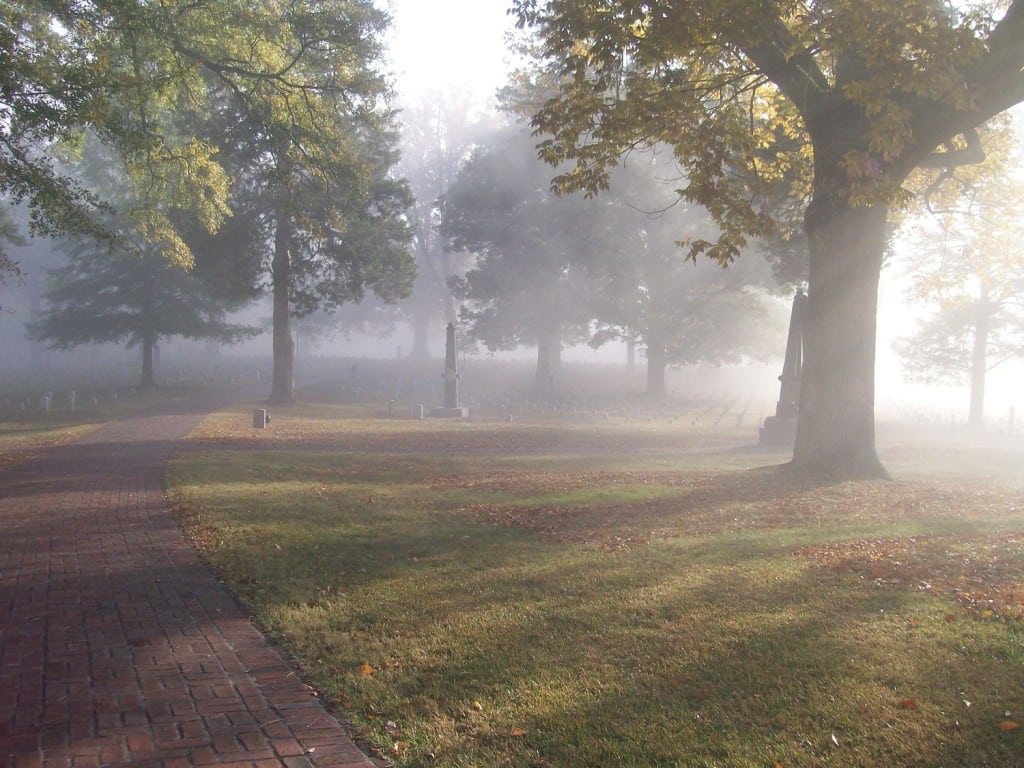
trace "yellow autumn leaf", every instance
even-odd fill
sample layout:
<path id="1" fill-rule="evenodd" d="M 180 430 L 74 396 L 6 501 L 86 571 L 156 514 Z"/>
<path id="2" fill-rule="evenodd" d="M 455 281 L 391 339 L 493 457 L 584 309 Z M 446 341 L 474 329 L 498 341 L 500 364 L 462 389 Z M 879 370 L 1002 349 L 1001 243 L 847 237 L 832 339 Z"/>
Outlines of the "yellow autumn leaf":
<path id="1" fill-rule="evenodd" d="M 372 666 L 366 663 L 362 663 L 357 669 L 360 674 L 364 676 L 369 676 L 373 674 L 375 670 Z"/>
<path id="2" fill-rule="evenodd" d="M 521 737 L 526 735 L 526 730 L 519 728 L 513 728 L 509 734 L 513 737 Z"/>
<path id="3" fill-rule="evenodd" d="M 473 710 L 474 709 L 478 711 L 482 711 L 483 707 L 479 701 L 474 700 L 472 703 Z"/>

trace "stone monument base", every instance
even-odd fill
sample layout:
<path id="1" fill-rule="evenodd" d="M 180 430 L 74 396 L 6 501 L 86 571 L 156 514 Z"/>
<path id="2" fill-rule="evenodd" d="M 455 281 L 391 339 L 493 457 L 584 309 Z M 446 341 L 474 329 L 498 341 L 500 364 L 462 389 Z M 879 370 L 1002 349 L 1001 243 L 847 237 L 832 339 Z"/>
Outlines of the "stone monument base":
<path id="1" fill-rule="evenodd" d="M 797 419 L 773 416 L 765 418 L 764 426 L 759 430 L 759 445 L 765 446 L 792 447 L 795 442 L 797 426 Z"/>
<path id="2" fill-rule="evenodd" d="M 438 407 L 431 410 L 429 415 L 433 418 L 468 418 L 468 413 L 469 409 L 466 407 L 458 407 L 452 408 L 442 407 Z"/>

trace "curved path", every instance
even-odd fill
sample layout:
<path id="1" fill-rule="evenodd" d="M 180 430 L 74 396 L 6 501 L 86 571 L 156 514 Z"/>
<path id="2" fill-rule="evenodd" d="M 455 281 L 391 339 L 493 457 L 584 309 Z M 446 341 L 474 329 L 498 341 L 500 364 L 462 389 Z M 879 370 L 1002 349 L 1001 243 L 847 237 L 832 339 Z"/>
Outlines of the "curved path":
<path id="1" fill-rule="evenodd" d="M 180 440 L 222 398 L 187 404 L 169 403 L 152 412 L 106 425 L 76 443 L 39 450 L 37 458 L 0 473 L 0 768 L 118 766 L 157 768 L 215 765 L 254 768 L 328 766 L 371 768 L 376 764 L 357 748 L 347 727 L 333 717 L 255 627 L 181 535 L 165 501 L 162 475 L 165 462 L 181 446 Z"/>

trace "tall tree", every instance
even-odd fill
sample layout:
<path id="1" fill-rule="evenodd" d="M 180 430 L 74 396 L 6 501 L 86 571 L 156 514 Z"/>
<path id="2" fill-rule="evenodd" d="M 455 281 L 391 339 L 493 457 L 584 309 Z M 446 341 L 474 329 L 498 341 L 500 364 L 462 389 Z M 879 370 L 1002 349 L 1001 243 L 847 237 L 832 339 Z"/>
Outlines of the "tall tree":
<path id="1" fill-rule="evenodd" d="M 596 345 L 612 337 L 641 343 L 647 356 L 647 394 L 657 397 L 665 394 L 665 371 L 669 364 L 723 363 L 773 355 L 769 334 L 775 329 L 766 295 L 777 288 L 768 263 L 757 253 L 750 253 L 728 270 L 709 260 L 693 262 L 683 259 L 676 244 L 681 237 L 711 236 L 716 228 L 710 214 L 700 206 L 679 201 L 675 194 L 679 172 L 668 152 L 632 153 L 628 162 L 614 172 L 600 212 L 601 239 L 608 245 L 587 259 L 587 267 L 599 285 L 591 294 L 596 331 L 591 343 Z"/>
<path id="2" fill-rule="evenodd" d="M 255 14 L 260 23 L 244 25 L 231 37 L 209 40 L 198 34 L 209 22 L 207 5 L 185 6 L 174 38 L 183 46 L 207 45 L 193 54 L 215 106 L 203 135 L 219 144 L 221 161 L 236 180 L 231 205 L 253 223 L 252 237 L 246 245 L 267 271 L 273 299 L 273 403 L 293 400 L 294 345 L 291 317 L 360 300 L 367 288 L 389 302 L 409 293 L 415 269 L 406 247 L 412 232 L 406 217 L 411 200 L 407 185 L 389 174 L 397 159 L 397 138 L 388 104 L 390 93 L 380 68 L 382 36 L 389 19 L 368 0 L 287 3 L 287 13 L 271 1 L 253 10 L 232 6 L 232 12 Z"/>
<path id="3" fill-rule="evenodd" d="M 468 93 L 456 91 L 438 91 L 427 94 L 418 102 L 405 106 L 400 113 L 402 128 L 402 156 L 398 169 L 409 181 L 415 200 L 412 213 L 416 229 L 412 245 L 417 267 L 415 288 L 401 306 L 408 315 L 413 333 L 411 358 L 429 357 L 428 342 L 431 328 L 440 329 L 447 323 L 456 320 L 457 311 L 450 283 L 470 265 L 467 254 L 449 250 L 439 231 L 441 213 L 439 201 L 452 184 L 474 148 L 488 131 L 494 129 L 495 116 L 474 106 Z"/>
<path id="4" fill-rule="evenodd" d="M 493 350 L 513 349 L 523 345 L 537 345 L 534 393 L 541 398 L 554 393 L 563 344 L 589 338 L 588 291 L 595 287 L 582 263 L 599 245 L 600 206 L 594 201 L 556 197 L 546 189 L 547 169 L 535 156 L 528 130 L 521 123 L 502 128 L 472 156 L 444 197 L 441 231 L 455 250 L 476 254 L 476 263 L 457 283 L 458 294 L 467 301 L 461 314 L 470 336 Z"/>
<path id="5" fill-rule="evenodd" d="M 197 276 L 170 262 L 158 248 L 140 243 L 133 251 L 119 250 L 113 253 L 91 240 L 66 241 L 67 264 L 50 272 L 50 286 L 44 294 L 44 305 L 41 316 L 27 325 L 30 337 L 48 342 L 53 349 L 68 349 L 84 344 L 122 342 L 141 351 L 140 389 L 152 389 L 155 385 L 154 351 L 160 339 L 177 336 L 193 339 L 211 339 L 230 344 L 257 331 L 253 328 L 226 322 L 224 303 Z"/>
<path id="6" fill-rule="evenodd" d="M 846 477 L 888 476 L 875 451 L 874 376 L 877 291 L 890 211 L 904 200 L 903 183 L 918 167 L 945 169 L 978 158 L 975 127 L 1024 99 L 1024 0 L 962 7 L 930 0 L 810 2 L 708 0 L 690 3 L 649 0 L 513 0 L 521 24 L 535 27 L 546 59 L 559 76 L 558 92 L 534 115 L 535 126 L 554 137 L 541 143 L 541 154 L 552 163 L 574 162 L 575 166 L 555 179 L 556 188 L 598 192 L 607 185 L 608 171 L 634 145 L 657 141 L 671 144 L 688 174 L 680 195 L 708 207 L 722 228 L 718 241 L 689 241 L 689 255 L 707 254 L 725 263 L 737 256 L 747 236 L 771 232 L 771 212 L 756 196 L 755 182 L 802 168 L 810 195 L 804 218 L 810 261 L 799 422 L 792 467 L 807 474 Z"/>
<path id="7" fill-rule="evenodd" d="M 916 254 L 910 292 L 916 303 L 924 302 L 932 310 L 923 318 L 916 332 L 897 342 L 896 347 L 911 374 L 923 380 L 970 385 L 968 425 L 976 429 L 984 426 L 984 406 L 987 373 L 1000 364 L 1024 356 L 1024 260 L 1019 256 L 1024 227 L 1018 215 L 1019 202 L 1024 196 L 1024 184 L 1010 180 L 992 182 L 970 194 L 964 205 L 946 212 L 935 221 L 931 221 L 916 242 L 921 250 Z"/>
<path id="8" fill-rule="evenodd" d="M 38 229 L 101 229 L 94 214 L 99 201 L 58 171 L 44 151 L 60 140 L 68 146 L 82 127 L 119 151 L 142 196 L 135 211 L 130 229 L 184 265 L 194 257 L 177 226 L 180 211 L 200 216 L 212 231 L 228 216 L 227 201 L 230 180 L 237 196 L 262 199 L 260 229 L 272 255 L 268 264 L 275 295 L 275 375 L 272 399 L 291 399 L 291 340 L 288 323 L 296 281 L 314 282 L 311 270 L 291 267 L 304 259 L 335 264 L 314 281 L 326 284 L 320 296 L 328 306 L 378 278 L 382 294 L 400 295 L 412 272 L 401 251 L 409 232 L 403 221 L 409 193 L 387 174 L 396 159 L 385 78 L 381 72 L 381 40 L 388 19 L 370 0 L 282 1 L 213 0 L 209 2 L 113 0 L 100 3 L 9 3 L 0 16 L 0 40 L 11 53 L 0 73 L 0 190 L 31 203 Z M 217 151 L 243 139 L 229 180 Z M 193 118 L 198 115 L 222 130 L 200 134 Z M 367 249 L 372 243 L 380 259 L 371 266 Z M 347 283 L 338 276 L 370 274 Z"/>
<path id="9" fill-rule="evenodd" d="M 13 280 L 20 279 L 21 271 L 17 260 L 11 256 L 10 248 L 25 245 L 25 240 L 17 224 L 13 211 L 0 207 L 0 289 Z"/>

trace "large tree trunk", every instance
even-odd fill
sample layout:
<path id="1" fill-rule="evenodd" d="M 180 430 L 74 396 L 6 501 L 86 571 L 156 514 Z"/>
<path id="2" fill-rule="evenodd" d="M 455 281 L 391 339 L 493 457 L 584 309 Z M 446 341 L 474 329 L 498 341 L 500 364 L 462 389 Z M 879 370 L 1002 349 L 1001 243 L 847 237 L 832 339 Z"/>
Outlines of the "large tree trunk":
<path id="1" fill-rule="evenodd" d="M 272 265 L 273 307 L 273 376 L 270 403 L 285 404 L 294 402 L 294 344 L 290 329 L 290 288 L 291 258 L 289 250 L 289 228 L 284 218 L 285 214 L 279 212 Z"/>
<path id="2" fill-rule="evenodd" d="M 146 391 L 151 390 L 155 388 L 154 362 L 154 350 L 156 343 L 156 337 L 149 335 L 144 335 L 141 342 L 142 362 L 142 369 L 140 381 L 140 389 Z"/>
<path id="3" fill-rule="evenodd" d="M 664 397 L 666 393 L 666 372 L 667 362 L 665 344 L 658 338 L 649 336 L 646 340 L 646 356 L 647 360 L 646 373 L 646 393 L 649 397 L 656 398 Z"/>
<path id="4" fill-rule="evenodd" d="M 874 397 L 877 291 L 886 238 L 887 214 L 885 206 L 850 207 L 833 199 L 825 201 L 817 198 L 807 210 L 806 225 L 810 251 L 809 289 L 804 320 L 804 355 L 797 432 L 792 468 L 803 474 L 830 479 L 884 478 L 889 476 L 877 457 L 875 442 Z"/>
<path id="5" fill-rule="evenodd" d="M 984 425 L 984 408 L 987 362 L 987 352 L 990 318 L 990 307 L 988 286 L 982 285 L 980 297 L 977 308 L 972 356 L 970 388 L 970 402 L 968 422 L 969 429 L 981 430 Z"/>
<path id="6" fill-rule="evenodd" d="M 556 388 L 556 379 L 561 366 L 561 334 L 560 329 L 556 328 L 541 332 L 538 341 L 538 347 L 537 364 L 534 383 L 534 396 L 540 399 L 549 399 L 554 395 Z"/>

